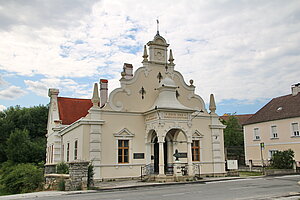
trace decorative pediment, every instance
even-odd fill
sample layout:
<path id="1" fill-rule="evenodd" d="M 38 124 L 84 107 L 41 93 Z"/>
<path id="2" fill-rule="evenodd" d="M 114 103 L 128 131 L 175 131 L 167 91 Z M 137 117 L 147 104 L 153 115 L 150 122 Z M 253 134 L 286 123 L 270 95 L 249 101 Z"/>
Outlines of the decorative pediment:
<path id="1" fill-rule="evenodd" d="M 205 135 L 202 134 L 197 130 L 193 133 L 192 137 L 195 138 L 201 138 Z"/>
<path id="2" fill-rule="evenodd" d="M 114 133 L 114 136 L 117 137 L 122 137 L 126 138 L 127 137 L 133 137 L 136 135 L 132 133 L 126 128 L 125 128 L 121 130 L 117 133 Z"/>

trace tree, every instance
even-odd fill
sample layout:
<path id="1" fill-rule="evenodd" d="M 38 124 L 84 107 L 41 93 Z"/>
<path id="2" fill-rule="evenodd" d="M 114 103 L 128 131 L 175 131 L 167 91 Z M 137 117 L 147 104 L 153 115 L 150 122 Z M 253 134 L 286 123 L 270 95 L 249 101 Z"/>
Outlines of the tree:
<path id="1" fill-rule="evenodd" d="M 36 146 L 34 154 L 39 154 L 40 161 L 45 160 L 45 152 L 46 138 L 45 138 L 47 123 L 48 107 L 40 105 L 41 106 L 37 106 L 29 108 L 22 108 L 19 106 L 11 107 L 1 112 L 0 113 L 0 163 L 7 161 L 6 148 L 7 150 L 7 141 L 11 134 L 13 132 L 17 129 L 22 130 L 28 130 L 28 134 L 29 138 Z"/>
<path id="2" fill-rule="evenodd" d="M 278 151 L 273 154 L 271 159 L 270 162 L 271 167 L 277 169 L 291 169 L 293 168 L 294 158 L 294 151 L 290 149 L 283 151 Z"/>
<path id="3" fill-rule="evenodd" d="M 238 159 L 240 163 L 241 162 L 244 162 L 244 139 L 242 126 L 240 124 L 236 116 L 234 115 L 229 115 L 229 116 L 228 120 L 221 120 L 221 121 L 226 127 L 224 130 L 224 146 L 227 150 L 227 156 L 231 159 Z"/>
<path id="4" fill-rule="evenodd" d="M 11 193 L 22 193 L 35 191 L 38 188 L 40 188 L 44 180 L 43 176 L 43 172 L 42 169 L 37 168 L 35 165 L 27 163 L 28 164 L 21 164 L 15 165 L 11 162 L 6 162 L 2 167 L 0 171 L 1 171 L 0 182 L 4 187 L 4 191 Z"/>
<path id="5" fill-rule="evenodd" d="M 16 163 L 37 163 L 44 159 L 45 149 L 44 139 L 40 138 L 33 141 L 31 141 L 29 135 L 29 131 L 27 130 L 22 130 L 16 129 L 10 136 L 7 141 L 6 152 L 5 150 L 8 160 L 12 161 Z"/>

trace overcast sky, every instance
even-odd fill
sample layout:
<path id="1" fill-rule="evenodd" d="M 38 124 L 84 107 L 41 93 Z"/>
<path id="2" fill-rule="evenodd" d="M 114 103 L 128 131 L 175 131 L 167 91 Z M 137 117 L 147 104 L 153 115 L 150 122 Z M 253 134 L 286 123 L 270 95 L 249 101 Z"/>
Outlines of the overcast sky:
<path id="1" fill-rule="evenodd" d="M 163 1 L 159 0 L 144 1 L 132 0 L 105 0 L 101 1 L 83 0 L 0 0 L 0 111 L 11 106 L 20 105 L 26 107 L 48 103 L 47 91 L 49 87 L 60 88 L 60 96 L 83 98 L 91 98 L 93 82 L 98 82 L 100 78 L 108 78 L 110 91 L 119 86 L 120 73 L 124 62 L 132 63 L 135 69 L 141 66 L 143 45 L 153 38 L 156 33 L 156 18 L 160 23 L 160 33 L 170 45 L 175 59 L 175 69 L 182 73 L 186 82 L 193 78 L 196 91 L 207 103 L 210 94 L 214 92 L 217 103 L 217 113 L 221 115 L 225 113 L 254 113 L 274 97 L 289 94 L 291 85 L 300 82 L 300 0 L 279 1 L 273 0 L 226 1 L 200 0 Z"/>

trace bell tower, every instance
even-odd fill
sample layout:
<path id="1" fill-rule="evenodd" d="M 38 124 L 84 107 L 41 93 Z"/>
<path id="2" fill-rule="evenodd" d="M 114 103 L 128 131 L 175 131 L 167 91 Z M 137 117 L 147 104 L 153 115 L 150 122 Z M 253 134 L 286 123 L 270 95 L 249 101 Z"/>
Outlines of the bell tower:
<path id="1" fill-rule="evenodd" d="M 150 41 L 146 44 L 149 46 L 149 61 L 152 62 L 159 64 L 166 64 L 167 62 L 167 49 L 169 45 L 163 37 L 159 35 L 159 32 L 157 32 L 157 33 L 152 41 Z"/>

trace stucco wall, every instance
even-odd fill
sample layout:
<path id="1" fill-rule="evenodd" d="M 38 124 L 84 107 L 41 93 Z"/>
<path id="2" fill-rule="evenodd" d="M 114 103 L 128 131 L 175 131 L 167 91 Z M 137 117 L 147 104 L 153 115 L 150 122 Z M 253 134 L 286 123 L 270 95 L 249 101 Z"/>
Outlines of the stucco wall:
<path id="1" fill-rule="evenodd" d="M 261 164 L 260 142 L 264 142 L 265 147 L 263 151 L 263 156 L 264 160 L 270 159 L 269 150 L 283 150 L 292 149 L 295 153 L 295 160 L 300 162 L 300 137 L 292 136 L 292 128 L 291 124 L 295 122 L 300 123 L 300 117 L 296 118 L 292 118 L 280 120 L 266 122 L 248 125 L 244 126 L 245 147 L 246 161 L 247 165 L 249 160 L 253 160 L 254 164 Z M 275 139 L 271 137 L 271 126 L 275 125 L 277 126 L 278 138 Z M 254 132 L 254 128 L 259 128 L 260 140 L 254 140 L 253 138 Z"/>

